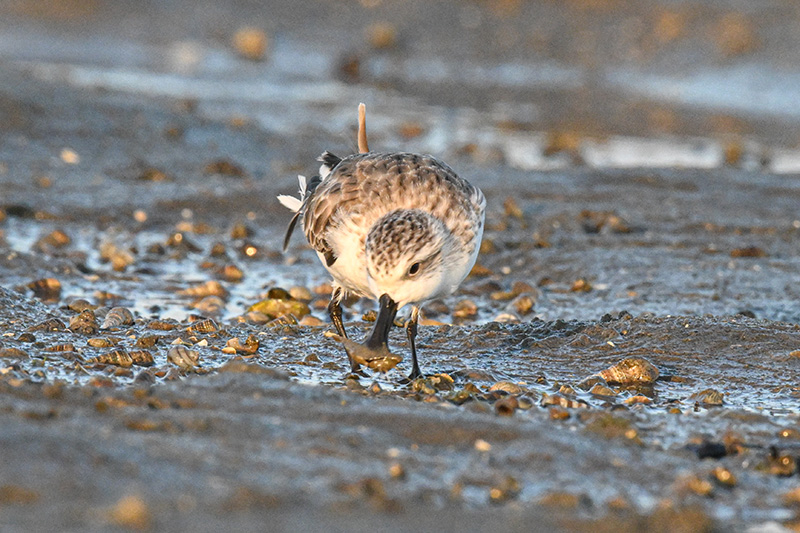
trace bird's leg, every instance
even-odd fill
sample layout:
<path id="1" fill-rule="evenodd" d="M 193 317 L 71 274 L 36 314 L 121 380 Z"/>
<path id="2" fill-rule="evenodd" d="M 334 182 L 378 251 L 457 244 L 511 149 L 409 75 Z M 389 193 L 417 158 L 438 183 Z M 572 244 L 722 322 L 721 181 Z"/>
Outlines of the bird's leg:
<path id="1" fill-rule="evenodd" d="M 343 324 L 341 304 L 340 302 L 342 298 L 342 288 L 337 286 L 334 289 L 327 309 L 337 333 L 342 337 L 347 338 L 347 334 Z"/>
<path id="2" fill-rule="evenodd" d="M 415 344 L 415 340 L 417 333 L 417 328 L 420 309 L 418 306 L 413 306 L 411 314 L 406 326 L 406 332 L 412 355 L 412 371 L 408 378 L 411 381 L 422 376 L 418 363 Z"/>
<path id="3" fill-rule="evenodd" d="M 344 336 L 331 333 L 325 335 L 335 339 L 343 344 L 350 360 L 353 373 L 364 375 L 359 372 L 360 365 L 382 372 L 386 372 L 398 364 L 403 358 L 391 353 L 388 348 L 388 337 L 397 312 L 397 304 L 385 293 L 379 300 L 380 306 L 378 316 L 368 337 L 363 343 L 357 343 Z"/>
<path id="4" fill-rule="evenodd" d="M 347 334 L 343 324 L 342 315 L 341 300 L 343 296 L 342 287 L 336 286 L 333 291 L 328 307 L 328 311 L 334 326 L 336 329 L 340 337 L 347 338 Z M 345 348 L 351 367 L 351 372 L 356 373 L 360 372 L 360 366 L 350 352 L 350 351 L 345 344 Z"/>

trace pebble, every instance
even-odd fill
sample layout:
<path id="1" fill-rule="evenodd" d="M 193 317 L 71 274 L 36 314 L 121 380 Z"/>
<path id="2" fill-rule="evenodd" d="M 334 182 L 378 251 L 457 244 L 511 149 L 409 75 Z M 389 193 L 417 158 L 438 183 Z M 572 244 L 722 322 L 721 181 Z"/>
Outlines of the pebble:
<path id="1" fill-rule="evenodd" d="M 478 306 L 474 301 L 467 299 L 458 302 L 455 306 L 452 313 L 454 318 L 471 318 L 476 316 L 478 311 Z"/>
<path id="2" fill-rule="evenodd" d="M 269 39 L 266 32 L 258 28 L 252 27 L 242 27 L 236 31 L 232 39 L 233 47 L 240 56 L 246 59 L 254 61 L 260 61 L 264 59 L 267 53 L 269 45 Z"/>
<path id="3" fill-rule="evenodd" d="M 152 521 L 152 515 L 147 505 L 141 497 L 137 495 L 130 495 L 122 498 L 109 510 L 108 515 L 109 519 L 114 525 L 125 528 L 139 530 L 146 530 L 150 529 Z"/>

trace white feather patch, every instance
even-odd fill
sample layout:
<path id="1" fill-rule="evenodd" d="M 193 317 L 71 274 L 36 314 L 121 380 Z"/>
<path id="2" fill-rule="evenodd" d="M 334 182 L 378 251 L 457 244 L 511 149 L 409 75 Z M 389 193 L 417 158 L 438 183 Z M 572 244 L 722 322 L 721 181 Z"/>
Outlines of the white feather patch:
<path id="1" fill-rule="evenodd" d="M 296 212 L 300 209 L 302 205 L 302 201 L 295 197 L 287 195 L 278 195 L 277 198 L 281 204 L 289 209 L 294 212 Z"/>
<path id="2" fill-rule="evenodd" d="M 295 212 L 299 211 L 302 206 L 303 200 L 305 198 L 307 187 L 307 182 L 306 177 L 302 175 L 298 175 L 299 189 L 300 197 L 298 198 L 287 195 L 278 195 L 277 198 L 280 203 L 292 211 Z"/>

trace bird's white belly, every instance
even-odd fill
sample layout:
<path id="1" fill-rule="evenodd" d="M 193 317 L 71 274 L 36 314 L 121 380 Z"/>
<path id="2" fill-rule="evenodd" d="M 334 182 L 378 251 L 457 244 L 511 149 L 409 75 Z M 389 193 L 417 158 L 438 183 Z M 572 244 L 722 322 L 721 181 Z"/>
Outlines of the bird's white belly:
<path id="1" fill-rule="evenodd" d="M 346 291 L 375 299 L 381 296 L 372 294 L 368 281 L 368 273 L 360 228 L 358 229 L 351 227 L 343 232 L 341 227 L 329 234 L 328 240 L 337 257 L 333 265 L 325 266 L 338 285 Z M 324 256 L 318 252 L 322 265 L 326 264 Z"/>

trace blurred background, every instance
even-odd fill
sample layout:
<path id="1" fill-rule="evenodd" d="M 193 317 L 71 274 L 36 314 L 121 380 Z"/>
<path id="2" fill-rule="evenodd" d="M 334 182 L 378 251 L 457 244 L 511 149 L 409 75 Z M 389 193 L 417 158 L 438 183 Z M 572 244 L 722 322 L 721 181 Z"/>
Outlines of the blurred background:
<path id="1" fill-rule="evenodd" d="M 367 103 L 371 148 L 421 151 L 482 166 L 506 165 L 522 170 L 557 169 L 573 166 L 608 167 L 730 167 L 786 173 L 800 171 L 800 4 L 794 1 L 688 0 L 411 0 L 315 0 L 300 2 L 184 0 L 121 2 L 94 0 L 3 0 L 0 9 L 0 133 L 22 127 L 41 109 L 58 103 L 58 87 L 75 88 L 135 110 L 158 104 L 237 128 L 255 128 L 265 133 L 264 164 L 253 171 L 267 177 L 305 168 L 309 156 L 327 148 L 344 152 L 354 149 L 355 107 L 360 100 Z M 186 142 L 222 143 L 194 131 Z M 81 111 L 85 127 L 97 127 L 98 117 Z M 1 156 L 7 169 L 14 164 L 7 141 Z M 275 152 L 269 152 L 269 139 L 291 140 Z M 183 135 L 179 124 L 163 123 L 168 134 Z M 74 121 L 65 120 L 65 132 L 81 134 Z M 133 121 L 128 132 L 134 135 L 139 125 Z"/>

